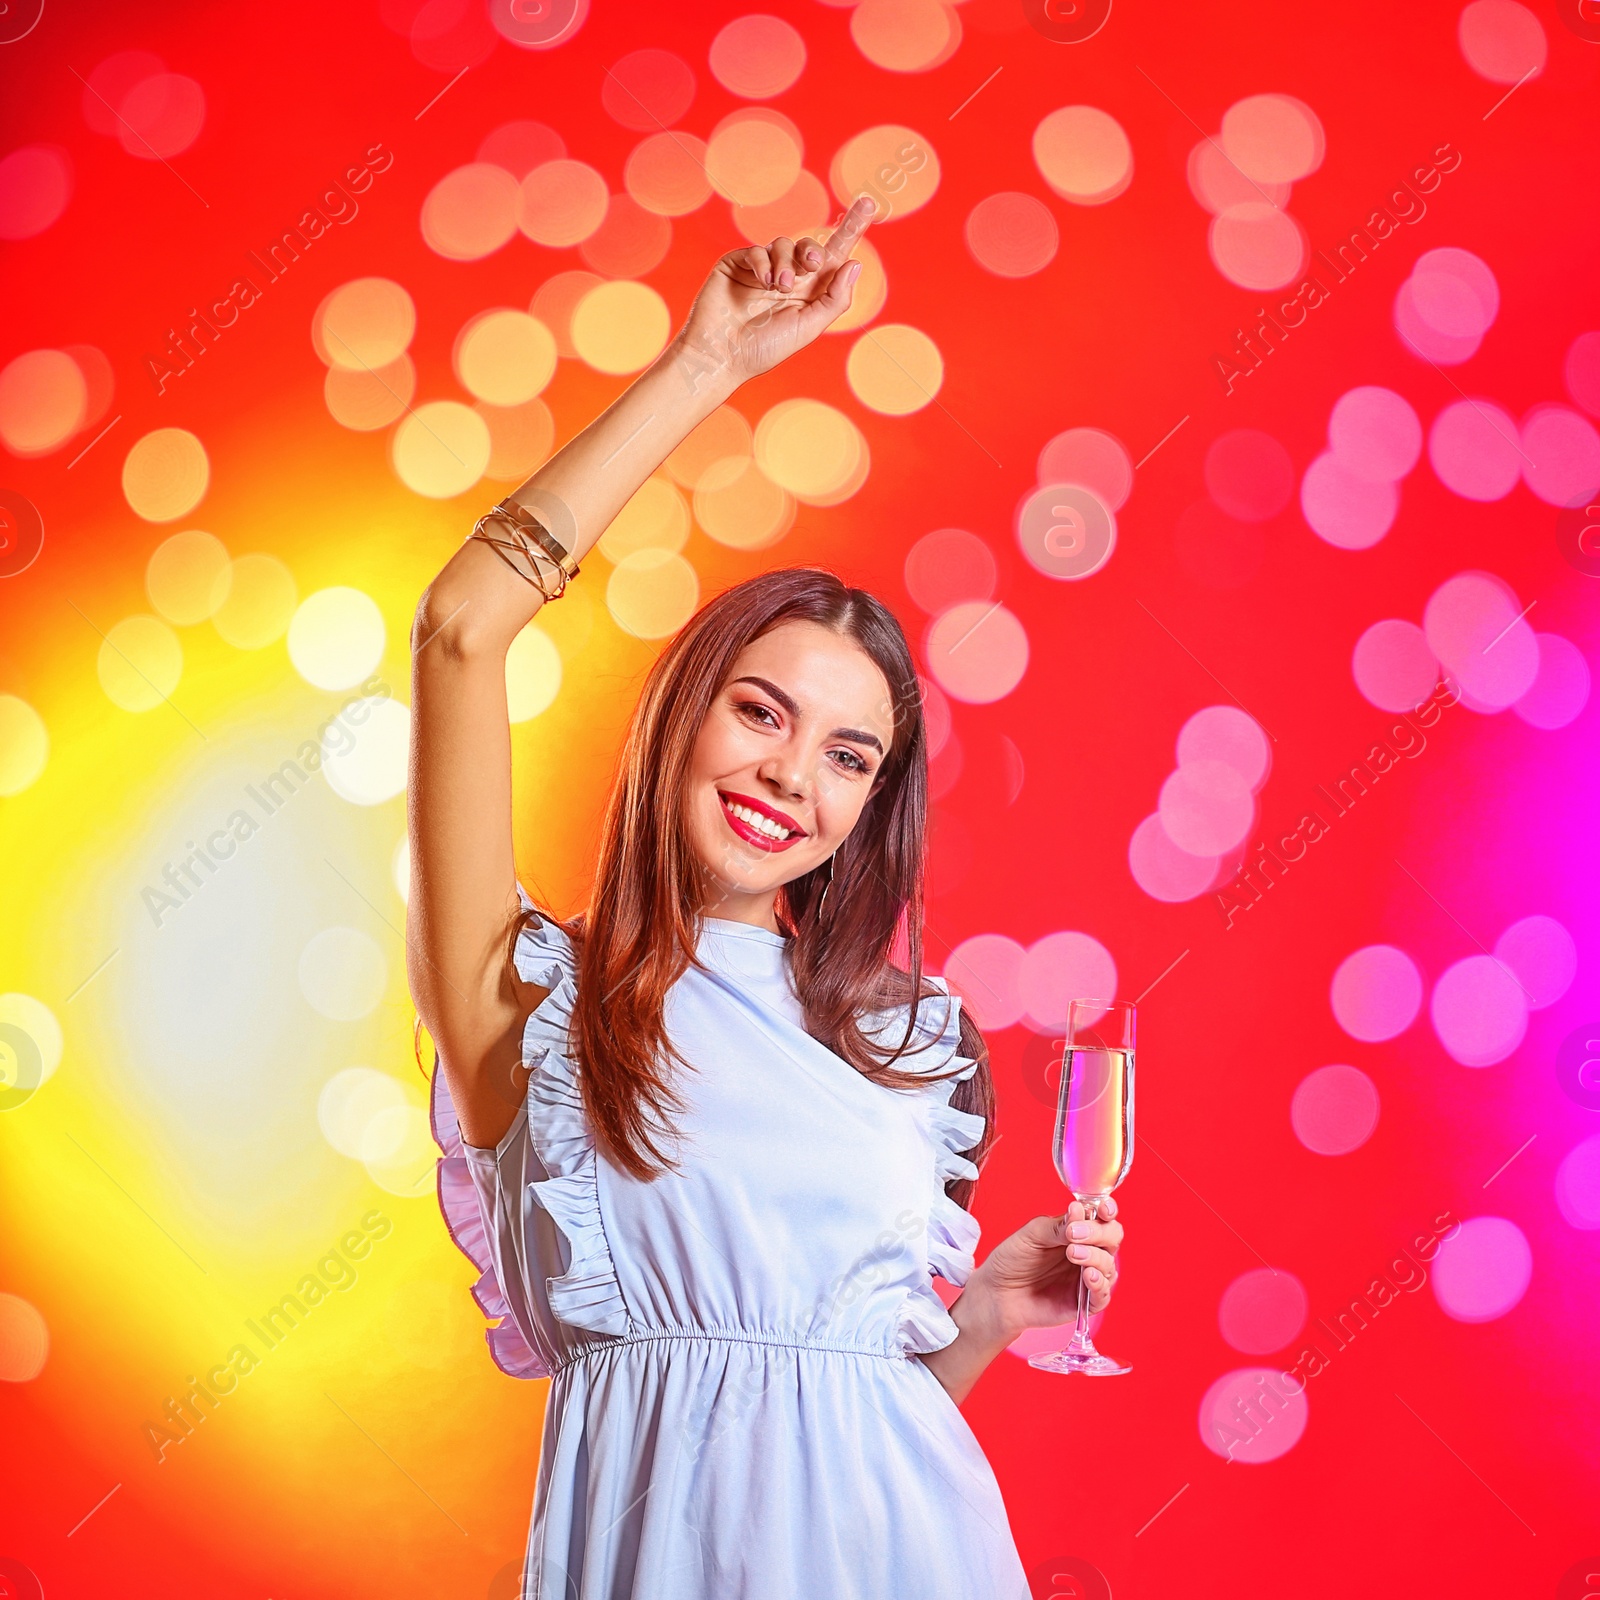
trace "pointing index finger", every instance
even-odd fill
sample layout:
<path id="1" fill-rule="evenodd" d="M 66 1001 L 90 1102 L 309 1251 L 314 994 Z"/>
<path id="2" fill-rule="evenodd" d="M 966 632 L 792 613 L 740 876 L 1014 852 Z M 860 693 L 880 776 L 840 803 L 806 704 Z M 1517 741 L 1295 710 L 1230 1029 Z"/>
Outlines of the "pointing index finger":
<path id="1" fill-rule="evenodd" d="M 861 195 L 853 202 L 827 242 L 825 265 L 835 266 L 847 258 L 865 231 L 876 211 L 876 204 L 870 195 Z"/>

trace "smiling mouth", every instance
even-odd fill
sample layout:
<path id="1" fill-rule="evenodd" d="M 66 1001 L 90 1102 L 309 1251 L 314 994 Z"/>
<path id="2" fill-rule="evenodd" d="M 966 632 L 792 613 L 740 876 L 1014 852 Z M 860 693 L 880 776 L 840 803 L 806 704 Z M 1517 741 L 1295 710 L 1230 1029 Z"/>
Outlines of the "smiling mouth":
<path id="1" fill-rule="evenodd" d="M 769 851 L 782 850 L 808 835 L 804 831 L 790 828 L 755 808 L 719 790 L 719 800 L 730 828 L 744 840 Z"/>

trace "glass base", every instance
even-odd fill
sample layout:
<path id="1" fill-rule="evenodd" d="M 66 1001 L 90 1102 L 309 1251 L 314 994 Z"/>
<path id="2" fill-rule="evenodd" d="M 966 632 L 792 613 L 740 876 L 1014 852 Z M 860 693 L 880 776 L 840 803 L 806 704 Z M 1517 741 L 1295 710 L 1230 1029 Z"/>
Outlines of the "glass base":
<path id="1" fill-rule="evenodd" d="M 1038 1353 L 1028 1358 L 1030 1366 L 1038 1370 L 1062 1374 L 1080 1373 L 1091 1376 L 1118 1375 L 1130 1372 L 1132 1368 L 1096 1351 L 1086 1339 L 1080 1349 L 1071 1344 L 1061 1351 Z"/>

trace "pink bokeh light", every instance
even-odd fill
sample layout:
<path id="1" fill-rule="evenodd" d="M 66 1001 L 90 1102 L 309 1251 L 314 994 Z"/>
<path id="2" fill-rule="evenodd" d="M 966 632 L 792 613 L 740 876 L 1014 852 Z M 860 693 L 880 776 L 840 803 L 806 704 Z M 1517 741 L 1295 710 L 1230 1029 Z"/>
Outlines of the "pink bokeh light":
<path id="1" fill-rule="evenodd" d="M 1336 1021 L 1348 1035 L 1364 1042 L 1378 1042 L 1394 1038 L 1411 1026 L 1422 1006 L 1423 986 L 1420 970 L 1410 956 L 1391 944 L 1374 944 L 1355 951 L 1336 968 L 1330 987 L 1330 1002 Z"/>
<path id="2" fill-rule="evenodd" d="M 1297 1085 L 1290 1107 L 1291 1124 L 1298 1139 L 1308 1150 L 1323 1156 L 1342 1156 L 1362 1146 L 1371 1136 L 1379 1119 L 1380 1103 L 1376 1086 L 1368 1075 L 1348 1064 L 1332 1064 L 1312 1071 Z"/>
<path id="3" fill-rule="evenodd" d="M 1518 1224 L 1499 1216 L 1478 1216 L 1463 1221 L 1457 1232 L 1441 1239 L 1430 1280 L 1437 1302 L 1446 1315 L 1460 1322 L 1483 1323 L 1504 1316 L 1521 1301 L 1532 1277 L 1532 1250 Z"/>

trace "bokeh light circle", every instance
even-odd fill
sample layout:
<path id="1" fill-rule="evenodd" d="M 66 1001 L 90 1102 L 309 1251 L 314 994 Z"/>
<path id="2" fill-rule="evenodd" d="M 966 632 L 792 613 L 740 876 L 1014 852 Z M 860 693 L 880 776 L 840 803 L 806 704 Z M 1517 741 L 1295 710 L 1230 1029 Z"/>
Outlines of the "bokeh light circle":
<path id="1" fill-rule="evenodd" d="M 680 57 L 665 49 L 645 48 L 626 55 L 604 71 L 600 100 L 609 117 L 633 132 L 651 132 L 670 128 L 686 114 L 696 94 L 696 79 L 692 68 Z"/>
<path id="2" fill-rule="evenodd" d="M 1159 813 L 1152 813 L 1141 821 L 1132 834 L 1129 847 L 1129 869 L 1136 883 L 1146 894 L 1165 903 L 1181 903 L 1195 898 L 1210 889 L 1217 877 L 1219 857 L 1199 856 L 1184 850 L 1173 842 L 1162 823 Z"/>
<path id="3" fill-rule="evenodd" d="M 152 554 L 146 566 L 146 592 L 155 610 L 170 623 L 189 626 L 208 620 L 226 599 L 231 585 L 231 561 L 226 547 L 211 533 L 200 530 L 190 530 L 169 536 Z"/>
<path id="4" fill-rule="evenodd" d="M 1030 650 L 1024 625 L 1015 615 L 997 602 L 965 601 L 952 606 L 933 621 L 928 631 L 925 654 L 929 669 L 941 688 L 952 698 L 968 703 L 985 704 L 1000 700 L 1017 686 L 1026 670 Z"/>
<path id="5" fill-rule="evenodd" d="M 328 367 L 365 371 L 386 368 L 406 352 L 416 330 L 416 309 L 411 296 L 398 282 L 382 277 L 365 277 L 345 283 L 324 296 L 312 318 L 312 342 L 319 357 Z"/>
<path id="6" fill-rule="evenodd" d="M 699 581 L 694 568 L 680 553 L 651 547 L 628 554 L 615 568 L 607 581 L 606 604 L 618 628 L 638 639 L 666 638 L 681 628 L 693 613 L 699 601 Z"/>
<path id="7" fill-rule="evenodd" d="M 753 452 L 753 434 L 744 416 L 729 404 L 720 406 L 692 430 L 665 460 L 664 469 L 679 485 L 692 491 L 697 488 L 708 469 L 722 460 L 748 458 Z"/>
<path id="8" fill-rule="evenodd" d="M 192 432 L 176 427 L 153 429 L 134 444 L 124 461 L 122 472 L 122 490 L 132 510 L 146 521 L 161 522 L 174 520 L 190 512 L 203 498 L 209 484 L 210 464 L 203 444 Z"/>
<path id="9" fill-rule="evenodd" d="M 1214 266 L 1229 282 L 1249 290 L 1264 291 L 1286 287 L 1301 275 L 1309 258 L 1309 247 L 1304 229 L 1288 212 L 1254 198 L 1233 204 L 1213 218 L 1208 231 L 1208 247 Z"/>
<path id="10" fill-rule="evenodd" d="M 499 164 L 476 162 L 456 168 L 436 183 L 423 202 L 420 221 L 422 235 L 429 248 L 446 260 L 469 261 L 488 257 L 517 235 L 521 190 L 518 180 Z"/>
<path id="11" fill-rule="evenodd" d="M 1421 627 L 1405 619 L 1384 619 L 1368 627 L 1357 641 L 1352 658 L 1352 674 L 1358 690 L 1368 702 L 1384 710 L 1399 713 L 1413 710 L 1424 702 L 1438 683 L 1439 665 Z"/>
<path id="12" fill-rule="evenodd" d="M 345 586 L 334 586 L 311 593 L 297 608 L 288 628 L 287 647 L 292 664 L 306 681 L 321 689 L 336 690 L 351 687 L 369 676 L 381 661 L 386 641 L 385 623 L 377 603 L 362 590 Z"/>
<path id="13" fill-rule="evenodd" d="M 18 241 L 35 237 L 50 228 L 64 213 L 73 192 L 73 167 L 67 151 L 56 145 L 34 144 L 14 150 L 0 160 L 0 239 Z"/>
<path id="14" fill-rule="evenodd" d="M 1178 847 L 1195 856 L 1221 856 L 1244 840 L 1255 820 L 1255 805 L 1249 782 L 1228 762 L 1212 758 L 1201 758 L 1183 763 L 1163 783 L 1157 808 L 1163 828 Z"/>
<path id="15" fill-rule="evenodd" d="M 963 940 L 951 951 L 941 974 L 984 1030 L 1002 1030 L 1021 1020 L 1025 1008 L 1019 983 L 1025 952 L 1021 944 L 1006 934 L 980 933 Z"/>
<path id="16" fill-rule="evenodd" d="M 1023 1011 L 1022 1021 L 1041 1034 L 1060 1034 L 1066 1027 L 1069 1000 L 1080 996 L 1115 997 L 1118 972 L 1110 951 L 1094 936 L 1073 929 L 1049 933 L 1028 947 L 1017 970 L 1016 984 Z"/>
<path id="17" fill-rule="evenodd" d="M 69 354 L 60 349 L 38 349 L 16 356 L 0 373 L 0 440 L 12 454 L 21 457 L 42 456 L 57 449 L 85 424 L 88 407 L 88 386 L 82 370 Z"/>
<path id="18" fill-rule="evenodd" d="M 1586 658 L 1575 644 L 1561 636 L 1539 631 L 1534 635 L 1538 653 L 1538 666 L 1533 685 L 1512 705 L 1517 716 L 1530 725 L 1545 731 L 1553 731 L 1567 726 L 1580 715 L 1588 703 L 1591 687 L 1591 675 Z"/>
<path id="19" fill-rule="evenodd" d="M 324 377 L 324 401 L 332 420 L 353 431 L 371 432 L 386 427 L 403 415 L 415 396 L 417 385 L 416 367 L 410 356 L 404 353 L 385 366 L 371 369 L 354 370 L 341 366 L 328 367 Z"/>
<path id="20" fill-rule="evenodd" d="M 866 441 L 849 417 L 826 403 L 805 397 L 780 401 L 764 414 L 754 433 L 755 459 L 766 475 L 801 501 L 819 505 L 837 504 L 864 481 L 863 465 L 868 457 Z"/>
<path id="21" fill-rule="evenodd" d="M 1110 114 L 1089 105 L 1071 105 L 1052 111 L 1037 124 L 1032 137 L 1032 154 L 1042 177 L 1056 194 L 1078 205 L 1100 205 L 1117 198 L 1132 182 L 1134 164 L 1131 144 L 1123 128 Z"/>
<path id="22" fill-rule="evenodd" d="M 789 492 L 771 480 L 750 456 L 725 456 L 713 462 L 700 476 L 694 491 L 694 519 L 709 537 L 730 548 L 753 550 L 766 548 L 781 539 L 793 524 L 797 504 Z"/>
<path id="23" fill-rule="evenodd" d="M 508 407 L 523 404 L 543 391 L 555 373 L 558 360 L 556 341 L 548 328 L 529 313 L 511 309 L 497 309 L 480 314 L 465 325 L 456 339 L 451 360 L 463 387 L 479 399 L 497 406 Z"/>
<path id="24" fill-rule="evenodd" d="M 942 385 L 945 365 L 937 345 L 925 332 L 906 324 L 882 324 L 863 333 L 853 344 L 846 365 L 847 381 L 859 400 L 871 409 L 893 417 L 914 413 L 932 402 Z"/>
<path id="25" fill-rule="evenodd" d="M 800 175 L 805 146 L 798 127 L 782 114 L 766 108 L 754 107 L 735 111 L 715 125 L 707 144 L 704 169 L 713 188 L 728 200 L 745 207 L 774 203 L 791 189 Z"/>
<path id="26" fill-rule="evenodd" d="M 1219 141 L 1227 157 L 1248 179 L 1260 184 L 1286 184 L 1305 178 L 1321 166 L 1327 144 L 1320 120 L 1307 104 L 1291 96 L 1274 93 L 1252 95 L 1234 103 L 1223 115 Z"/>
<path id="27" fill-rule="evenodd" d="M 1395 484 L 1357 477 L 1330 451 L 1319 455 L 1308 467 L 1301 483 L 1301 507 L 1307 523 L 1318 536 L 1338 549 L 1365 550 L 1380 541 L 1391 528 L 1398 511 L 1399 497 Z"/>
<path id="28" fill-rule="evenodd" d="M 1513 704 L 1536 682 L 1540 657 L 1538 644 L 1509 587 L 1492 574 L 1470 570 L 1446 580 L 1436 589 L 1424 608 L 1423 627 L 1429 644 L 1440 663 L 1453 674 L 1474 702 L 1474 709 L 1499 710 Z"/>
<path id="29" fill-rule="evenodd" d="M 1062 581 L 1081 581 L 1104 569 L 1116 547 L 1117 527 L 1115 518 L 1093 490 L 1076 483 L 1046 484 L 1029 494 L 1017 511 L 1015 536 L 1029 564 L 1044 575 Z"/>
<path id="30" fill-rule="evenodd" d="M 871 194 L 875 201 L 874 226 L 909 215 L 929 202 L 938 188 L 942 174 L 939 159 L 930 142 L 912 128 L 899 124 L 881 124 L 862 131 L 843 144 L 830 165 L 830 184 L 837 199 L 847 208 L 860 194 Z"/>
<path id="31" fill-rule="evenodd" d="M 1256 720 L 1241 708 L 1230 704 L 1218 704 L 1201 709 L 1186 720 L 1176 740 L 1176 757 L 1180 766 L 1202 760 L 1218 760 L 1234 769 L 1252 793 L 1260 790 L 1271 769 L 1271 746 L 1267 735 Z"/>
<path id="32" fill-rule="evenodd" d="M 1544 30 L 1536 14 L 1515 0 L 1474 0 L 1462 10 L 1458 23 L 1458 43 L 1468 65 L 1481 76 L 1495 83 L 1516 84 L 1541 72 L 1547 60 L 1548 45 Z"/>
<path id="33" fill-rule="evenodd" d="M 868 60 L 883 70 L 906 73 L 930 70 L 948 60 L 960 43 L 962 29 L 958 11 L 939 0 L 857 0 L 851 11 L 850 31 L 853 41 Z"/>
<path id="34" fill-rule="evenodd" d="M 1477 954 L 1460 959 L 1440 975 L 1431 995 L 1430 1012 L 1435 1032 L 1447 1053 L 1462 1066 L 1479 1068 L 1499 1063 L 1516 1051 L 1526 1034 L 1528 1022 L 1528 998 L 1512 969 L 1505 962 L 1491 955 Z"/>
<path id="35" fill-rule="evenodd" d="M 18 696 L 0 693 L 0 796 L 10 796 L 20 793 L 37 781 L 44 771 L 48 760 L 50 740 L 45 722 L 35 709 Z"/>
<path id="36" fill-rule="evenodd" d="M 536 398 L 519 406 L 499 407 L 480 401 L 473 408 L 483 419 L 490 432 L 490 457 L 484 476 L 495 481 L 521 483 L 549 458 L 554 448 L 555 426 L 553 415 L 543 400 Z"/>
<path id="37" fill-rule="evenodd" d="M 1536 406 L 1522 422 L 1520 468 L 1529 489 L 1547 504 L 1564 508 L 1593 498 L 1600 489 L 1600 434 L 1586 417 L 1564 406 L 1548 404 Z"/>
<path id="38" fill-rule="evenodd" d="M 979 265 L 998 276 L 1015 279 L 1030 276 L 1042 271 L 1055 257 L 1059 248 L 1060 230 L 1050 209 L 1031 194 L 1005 190 L 982 199 L 968 215 L 963 231 L 968 249 Z"/>
<path id="39" fill-rule="evenodd" d="M 643 139 L 628 157 L 624 173 L 625 190 L 646 210 L 665 217 L 679 217 L 695 211 L 714 193 L 705 171 L 706 144 L 703 140 L 681 132 L 660 132 Z"/>
<path id="40" fill-rule="evenodd" d="M 1328 431 L 1330 452 L 1343 468 L 1357 478 L 1377 483 L 1397 482 L 1412 470 L 1420 456 L 1423 440 L 1420 421 L 1410 404 L 1396 392 L 1379 386 L 1362 386 L 1347 391 L 1333 406 Z"/>
<path id="41" fill-rule="evenodd" d="M 1403 951 L 1391 945 L 1377 944 L 1360 948 L 1345 959 L 1335 971 L 1330 988 L 1330 1004 L 1336 1021 L 1348 1035 L 1364 1042 L 1381 1042 L 1398 1036 L 1411 1026 L 1420 1010 L 1423 996 L 1423 979 L 1414 961 Z"/>
<path id="42" fill-rule="evenodd" d="M 1312 1071 L 1298 1083 L 1291 1101 L 1290 1118 L 1295 1135 L 1308 1150 L 1328 1157 L 1349 1154 L 1368 1141 L 1377 1124 L 1380 1108 L 1378 1089 L 1369 1076 L 1352 1065 L 1332 1064 Z"/>
<path id="43" fill-rule="evenodd" d="M 597 230 L 605 218 L 609 196 L 604 178 L 593 167 L 575 160 L 564 158 L 547 162 L 528 173 L 520 185 L 519 228 L 534 243 L 561 249 L 579 244 Z"/>
<path id="44" fill-rule="evenodd" d="M 177 636 L 170 626 L 158 618 L 141 615 L 122 619 L 108 630 L 98 650 L 98 676 L 106 694 L 118 707 L 131 712 L 146 712 L 168 701 L 183 675 L 183 651 Z"/>
<path id="45" fill-rule="evenodd" d="M 44 1317 L 32 1303 L 12 1293 L 0 1291 L 0 1381 L 15 1383 L 27 1382 L 37 1377 L 45 1366 L 50 1346 L 49 1329 Z M 8 1575 L 7 1588 L 12 1586 Z"/>
<path id="46" fill-rule="evenodd" d="M 945 528 L 930 533 L 917 540 L 905 557 L 904 574 L 907 589 L 916 605 L 932 616 L 961 601 L 991 599 L 995 589 L 998 571 L 993 551 L 983 539 L 961 528 Z"/>
<path id="47" fill-rule="evenodd" d="M 767 99 L 782 93 L 796 83 L 804 68 L 808 54 L 802 35 L 788 22 L 776 16 L 758 13 L 740 17 L 723 27 L 711 44 L 708 60 L 711 72 L 728 91 L 746 99 Z"/>
<path id="48" fill-rule="evenodd" d="M 1526 1004 L 1533 1010 L 1545 1009 L 1563 997 L 1576 977 L 1578 958 L 1576 945 L 1571 935 L 1559 921 L 1546 915 L 1536 914 L 1519 920 L 1508 927 L 1496 942 L 1493 955 L 1512 972 L 1524 991 Z"/>
<path id="49" fill-rule="evenodd" d="M 1056 435 L 1041 449 L 1035 473 L 1040 484 L 1077 484 L 1089 489 L 1110 513 L 1119 511 L 1132 491 L 1134 475 L 1131 457 L 1123 444 L 1113 434 L 1094 427 L 1078 426 Z"/>
<path id="50" fill-rule="evenodd" d="M 505 672 L 509 722 L 517 724 L 534 719 L 553 704 L 559 692 L 563 674 L 560 653 L 553 639 L 534 623 L 530 623 L 519 632 L 507 652 Z"/>
<path id="51" fill-rule="evenodd" d="M 1208 446 L 1203 469 L 1207 493 L 1220 510 L 1244 522 L 1265 522 L 1280 513 L 1294 494 L 1295 476 L 1290 454 L 1276 438 L 1258 429 L 1241 428 L 1222 433 Z"/>
<path id="52" fill-rule="evenodd" d="M 1513 1221 L 1497 1216 L 1476 1216 L 1461 1222 L 1456 1232 L 1441 1239 L 1429 1279 L 1437 1302 L 1446 1315 L 1460 1322 L 1483 1323 L 1504 1316 L 1522 1300 L 1532 1276 L 1532 1252 L 1525 1234 Z"/>
<path id="53" fill-rule="evenodd" d="M 1449 403 L 1434 420 L 1428 438 L 1429 461 L 1441 482 L 1457 496 L 1482 502 L 1502 500 L 1517 485 L 1521 470 L 1517 425 L 1503 409 L 1486 400 L 1465 399 Z"/>
<path id="54" fill-rule="evenodd" d="M 645 208 L 626 193 L 609 196 L 605 216 L 598 229 L 580 244 L 579 251 L 586 264 L 602 276 L 616 278 L 636 278 L 654 269 L 667 255 L 672 240 L 672 226 L 665 217 Z"/>
<path id="55" fill-rule="evenodd" d="M 1309 1313 L 1309 1298 L 1301 1279 L 1285 1269 L 1265 1267 L 1244 1271 L 1229 1284 L 1220 1298 L 1218 1314 L 1219 1333 L 1232 1348 L 1246 1355 L 1267 1355 L 1284 1348 L 1302 1331 Z"/>
<path id="56" fill-rule="evenodd" d="M 1248 201 L 1260 201 L 1281 208 L 1288 202 L 1292 188 L 1291 184 L 1264 183 L 1250 179 L 1231 161 L 1217 140 L 1205 137 L 1191 149 L 1186 165 L 1186 177 L 1193 197 L 1215 216 L 1235 205 Z"/>
<path id="57" fill-rule="evenodd" d="M 1600 1229 L 1600 1133 L 1581 1141 L 1561 1160 L 1554 1182 L 1554 1195 L 1558 1210 L 1569 1225 L 1584 1232 Z"/>
<path id="58" fill-rule="evenodd" d="M 405 1091 L 399 1081 L 390 1075 L 365 1066 L 353 1066 L 335 1073 L 322 1088 L 317 1101 L 317 1120 L 324 1139 L 336 1152 L 360 1161 L 368 1127 L 379 1112 L 406 1105 Z"/>
<path id="59" fill-rule="evenodd" d="M 616 376 L 640 371 L 659 355 L 671 333 L 671 316 L 664 298 L 651 286 L 627 279 L 601 284 L 590 290 L 576 306 L 571 319 L 571 339 L 580 358 L 598 371 Z"/>
<path id="60" fill-rule="evenodd" d="M 488 427 L 481 416 L 460 401 L 439 400 L 417 407 L 401 421 L 391 440 L 391 459 L 397 476 L 414 492 L 432 499 L 447 499 L 468 491 L 481 479 L 488 465 L 491 445 Z"/>
<path id="61" fill-rule="evenodd" d="M 120 143 L 129 156 L 148 161 L 166 161 L 188 149 L 198 137 L 205 123 L 206 105 L 202 86 L 189 76 L 162 72 L 143 78 L 123 96 L 118 107 L 117 130 Z"/>
<path id="62" fill-rule="evenodd" d="M 231 562 L 225 595 L 212 613 L 211 621 L 219 636 L 235 648 L 246 650 L 263 649 L 284 635 L 290 625 L 299 597 L 293 574 L 280 560 L 266 553 L 247 553 Z"/>
<path id="63" fill-rule="evenodd" d="M 1207 1390 L 1200 1403 L 1198 1423 L 1201 1440 L 1213 1453 L 1232 1463 L 1261 1464 L 1280 1458 L 1300 1441 L 1310 1416 L 1304 1383 L 1291 1374 L 1271 1367 L 1238 1368 L 1217 1379 Z"/>
<path id="64" fill-rule="evenodd" d="M 625 504 L 600 538 L 599 547 L 605 558 L 615 564 L 635 550 L 657 548 L 672 551 L 681 550 L 689 538 L 689 508 L 679 488 L 665 475 L 658 473 L 648 478 Z"/>
<path id="65" fill-rule="evenodd" d="M 343 712 L 344 736 L 335 744 L 332 730 L 324 737 L 321 770 L 333 792 L 349 803 L 362 806 L 380 805 L 400 794 L 406 786 L 411 720 L 409 708 L 387 697 L 376 695 L 362 698 Z"/>

